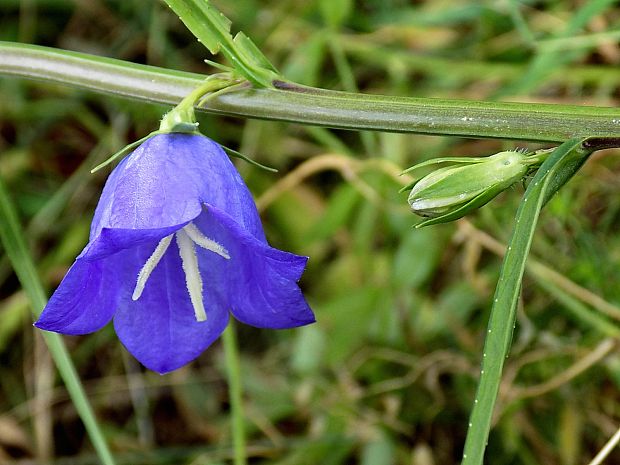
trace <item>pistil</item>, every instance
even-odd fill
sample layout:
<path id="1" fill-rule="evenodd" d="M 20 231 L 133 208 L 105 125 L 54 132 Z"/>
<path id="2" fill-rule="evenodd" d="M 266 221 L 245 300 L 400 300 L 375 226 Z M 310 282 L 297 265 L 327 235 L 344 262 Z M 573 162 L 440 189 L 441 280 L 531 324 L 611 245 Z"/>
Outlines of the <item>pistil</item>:
<path id="1" fill-rule="evenodd" d="M 195 314 L 197 322 L 206 321 L 207 317 L 203 301 L 203 284 L 198 265 L 198 263 L 193 241 L 185 231 L 182 229 L 176 233 L 176 239 L 182 261 L 182 265 L 185 275 L 186 285 Z"/>

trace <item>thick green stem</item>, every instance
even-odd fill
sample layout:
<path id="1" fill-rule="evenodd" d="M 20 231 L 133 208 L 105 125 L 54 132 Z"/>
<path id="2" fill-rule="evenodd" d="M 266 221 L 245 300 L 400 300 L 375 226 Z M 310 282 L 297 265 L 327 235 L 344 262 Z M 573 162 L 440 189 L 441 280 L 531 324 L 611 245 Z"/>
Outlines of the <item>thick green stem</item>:
<path id="1" fill-rule="evenodd" d="M 262 89 L 246 88 L 224 94 L 208 102 L 204 109 L 213 112 L 246 117 L 276 120 L 349 129 L 362 129 L 471 137 L 482 137 L 554 142 L 560 142 L 572 137 L 620 137 L 620 110 L 614 108 L 522 103 L 485 102 L 475 101 L 413 98 L 338 92 L 301 86 L 285 82 L 274 82 L 276 88 Z M 4 74 L 57 83 L 158 103 L 176 104 L 202 82 L 205 76 L 142 65 L 106 58 L 31 45 L 0 42 L 0 74 Z"/>
<path id="2" fill-rule="evenodd" d="M 240 363 L 235 330 L 233 321 L 224 332 L 222 338 L 225 355 L 225 359 L 229 388 L 229 397 L 232 419 L 232 434 L 234 454 L 234 465 L 247 465 L 244 422 L 243 411 L 242 388 Z"/>
<path id="3" fill-rule="evenodd" d="M 2 243 L 20 282 L 30 301 L 34 315 L 38 316 L 46 304 L 47 299 L 37 271 L 23 238 L 24 234 L 19 224 L 17 215 L 1 178 L 0 179 L 0 236 Z M 44 337 L 57 368 L 63 380 L 75 407 L 83 422 L 99 458 L 103 465 L 114 465 L 114 461 L 98 424 L 61 336 L 57 333 L 43 332 Z"/>

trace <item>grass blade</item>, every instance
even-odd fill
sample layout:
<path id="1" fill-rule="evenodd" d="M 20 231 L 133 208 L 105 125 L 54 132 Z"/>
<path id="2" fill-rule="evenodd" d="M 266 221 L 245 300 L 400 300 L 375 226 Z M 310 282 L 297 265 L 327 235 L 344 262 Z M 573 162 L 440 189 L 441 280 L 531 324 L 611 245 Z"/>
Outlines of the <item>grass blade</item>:
<path id="1" fill-rule="evenodd" d="M 0 236 L 2 243 L 23 288 L 31 303 L 34 315 L 39 315 L 46 304 L 47 298 L 40 279 L 29 252 L 23 239 L 24 235 L 19 223 L 17 215 L 1 178 L 0 179 Z M 75 407 L 82 420 L 102 465 L 114 465 L 114 460 L 101 431 L 85 393 L 78 375 L 68 353 L 61 336 L 55 333 L 43 332 L 44 337 L 57 368 L 63 380 Z"/>

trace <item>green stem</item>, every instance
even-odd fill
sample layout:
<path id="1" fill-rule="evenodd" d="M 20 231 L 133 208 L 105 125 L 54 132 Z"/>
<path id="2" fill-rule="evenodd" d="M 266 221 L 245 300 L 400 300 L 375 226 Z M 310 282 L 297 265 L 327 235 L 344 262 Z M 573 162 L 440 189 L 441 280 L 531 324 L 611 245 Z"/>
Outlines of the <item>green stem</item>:
<path id="1" fill-rule="evenodd" d="M 229 390 L 229 399 L 232 417 L 232 434 L 234 454 L 234 465 L 246 465 L 247 463 L 243 409 L 241 375 L 240 363 L 235 330 L 234 323 L 231 321 L 228 327 L 224 332 L 222 338 L 225 355 L 225 360 L 228 378 Z"/>
<path id="2" fill-rule="evenodd" d="M 195 114 L 195 107 L 198 103 L 206 94 L 211 93 L 211 95 L 201 101 L 206 101 L 210 97 L 217 95 L 217 91 L 221 91 L 234 85 L 236 81 L 229 77 L 224 79 L 213 75 L 208 78 L 199 86 L 182 99 L 175 107 L 162 118 L 159 130 L 161 132 L 184 132 L 193 133 L 197 132 L 197 125 Z"/>
<path id="3" fill-rule="evenodd" d="M 554 142 L 560 142 L 572 137 L 620 137 L 620 111 L 616 108 L 524 103 L 488 102 L 461 100 L 427 99 L 338 92 L 275 81 L 276 89 L 242 89 L 224 94 L 208 102 L 204 109 L 213 112 L 246 117 L 276 120 L 349 129 L 362 129 L 471 137 L 482 137 Z M 119 60 L 31 45 L 0 42 L 0 74 L 4 74 L 57 83 L 158 103 L 175 104 L 203 82 L 206 76 L 129 63 Z"/>
<path id="4" fill-rule="evenodd" d="M 18 217 L 1 178 L 0 179 L 0 237 L 5 250 L 21 284 L 31 303 L 34 315 L 38 316 L 47 303 L 47 297 L 31 256 L 23 239 L 24 235 L 19 223 Z M 61 336 L 55 333 L 43 332 L 44 337 L 57 368 L 63 380 L 75 407 L 83 422 L 101 462 L 105 465 L 114 465 L 114 460 L 106 443 L 82 386 L 78 375 L 68 353 Z"/>

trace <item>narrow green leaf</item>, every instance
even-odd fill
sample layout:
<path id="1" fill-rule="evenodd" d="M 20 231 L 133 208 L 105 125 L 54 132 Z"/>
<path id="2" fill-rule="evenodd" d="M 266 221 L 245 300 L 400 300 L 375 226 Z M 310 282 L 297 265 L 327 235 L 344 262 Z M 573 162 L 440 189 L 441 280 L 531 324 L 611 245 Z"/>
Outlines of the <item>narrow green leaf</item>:
<path id="1" fill-rule="evenodd" d="M 231 21 L 221 13 L 213 9 L 207 2 L 192 2 L 188 0 L 165 0 L 168 5 L 179 17 L 188 28 L 209 51 L 214 55 L 219 53 L 222 42 L 233 41 L 230 33 Z M 207 21 L 202 20 L 207 17 Z"/>
<path id="2" fill-rule="evenodd" d="M 271 87 L 273 80 L 279 77 L 275 69 L 268 60 L 245 34 L 239 32 L 234 40 L 230 32 L 232 22 L 210 4 L 208 0 L 165 0 L 168 5 L 179 17 L 196 38 L 213 54 L 221 53 L 231 62 L 238 73 L 251 82 L 261 87 Z"/>
<path id="3" fill-rule="evenodd" d="M 482 366 L 478 387 L 470 419 L 463 457 L 462 465 L 482 465 L 485 450 L 505 359 L 508 355 L 516 318 L 516 308 L 527 256 L 531 245 L 539 214 L 543 206 L 561 186 L 566 183 L 585 161 L 593 149 L 584 147 L 586 139 L 578 138 L 569 140 L 558 147 L 541 166 L 528 187 L 517 212 L 513 233 L 505 255 L 495 293 L 483 351 Z"/>
<path id="4" fill-rule="evenodd" d="M 237 47 L 238 52 L 247 59 L 248 62 L 253 62 L 257 67 L 261 67 L 277 73 L 276 68 L 271 64 L 267 58 L 254 43 L 253 41 L 242 32 L 238 32 L 234 39 L 234 42 Z"/>

